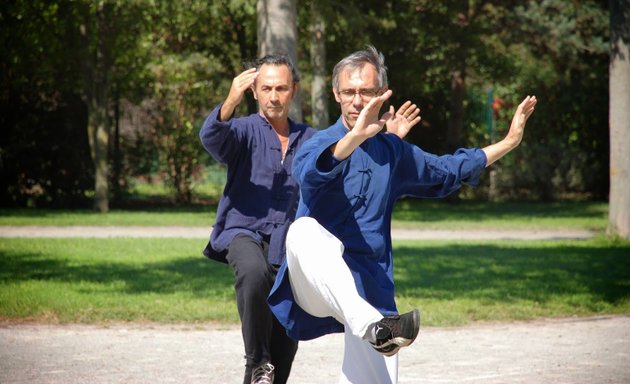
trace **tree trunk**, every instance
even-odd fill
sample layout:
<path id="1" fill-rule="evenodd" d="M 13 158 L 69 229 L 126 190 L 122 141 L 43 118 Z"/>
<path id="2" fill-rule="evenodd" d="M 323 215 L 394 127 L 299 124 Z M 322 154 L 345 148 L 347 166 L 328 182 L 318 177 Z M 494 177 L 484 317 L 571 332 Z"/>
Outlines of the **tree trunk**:
<path id="1" fill-rule="evenodd" d="M 617 235 L 630 240 L 630 0 L 610 0 L 611 52 L 609 72 L 610 118 L 610 186 L 608 234 Z"/>
<path id="2" fill-rule="evenodd" d="M 95 186 L 94 209 L 102 213 L 108 212 L 109 208 L 109 185 L 108 158 L 109 136 L 106 108 L 98 102 L 95 102 L 89 113 L 89 119 L 90 131 L 93 135 L 92 139 L 94 156 L 93 159 L 95 170 Z"/>
<path id="3" fill-rule="evenodd" d="M 465 92 L 465 74 L 463 70 L 459 70 L 451 72 L 451 88 L 450 113 L 447 124 L 446 149 L 446 153 L 452 153 L 463 145 L 464 106 Z M 458 203 L 460 199 L 459 196 L 460 190 L 458 190 L 447 196 L 444 200 L 449 203 Z"/>
<path id="4" fill-rule="evenodd" d="M 297 15 L 296 4 L 297 0 L 257 0 L 257 24 L 258 50 L 259 56 L 263 56 L 267 54 L 287 54 L 297 69 Z M 289 115 L 293 121 L 302 122 L 301 100 L 299 89 L 294 96 Z"/>
<path id="5" fill-rule="evenodd" d="M 95 173 L 94 202 L 94 210 L 104 213 L 109 211 L 109 184 L 108 159 L 109 137 L 109 124 L 107 116 L 108 79 L 107 81 L 108 60 L 107 43 L 106 45 L 108 16 L 111 10 L 111 4 L 100 4 L 96 7 L 94 16 L 88 8 L 85 17 L 85 24 L 81 28 L 85 46 L 84 69 L 84 98 L 88 107 L 88 136 Z M 90 26 L 92 17 L 96 18 L 95 29 Z"/>
<path id="6" fill-rule="evenodd" d="M 114 96 L 114 111 L 113 124 L 114 132 L 113 137 L 114 141 L 113 146 L 113 174 L 111 180 L 114 182 L 110 189 L 111 189 L 114 200 L 119 199 L 122 191 L 122 181 L 121 183 L 122 175 L 122 155 L 120 146 L 121 142 L 120 131 L 120 97 L 118 96 L 118 92 L 115 92 L 116 96 Z"/>
<path id="7" fill-rule="evenodd" d="M 468 54 L 465 35 L 468 33 L 468 26 L 470 21 L 469 6 L 469 1 L 467 0 L 458 3 L 459 10 L 456 14 L 455 27 L 456 48 L 452 59 L 454 64 L 454 68 L 451 72 L 450 112 L 447 124 L 446 148 L 448 153 L 452 153 L 457 149 L 464 146 L 464 106 L 466 94 L 467 58 Z M 453 204 L 459 202 L 459 197 L 460 189 L 450 195 L 445 200 Z"/>
<path id="8" fill-rule="evenodd" d="M 311 1 L 311 40 L 310 49 L 313 81 L 312 82 L 311 98 L 312 106 L 312 126 L 318 128 L 325 128 L 329 126 L 328 99 L 329 85 L 326 81 L 326 57 L 325 34 L 325 23 L 319 10 L 319 4 L 315 1 Z"/>
<path id="9" fill-rule="evenodd" d="M 486 108 L 487 115 L 488 133 L 491 144 L 495 139 L 495 130 L 496 126 L 495 115 L 493 108 L 494 98 L 494 90 L 491 85 L 487 90 L 487 110 Z M 496 202 L 500 199 L 497 182 L 498 178 L 496 168 L 491 166 L 488 173 L 489 184 L 488 191 L 488 200 L 492 202 Z"/>
<path id="10" fill-rule="evenodd" d="M 247 36 L 247 29 L 243 23 L 239 23 L 238 21 L 242 21 L 239 17 L 228 8 L 224 9 L 227 15 L 229 15 L 230 19 L 236 20 L 234 33 L 236 34 L 236 39 L 239 49 L 241 60 L 252 60 L 256 55 L 256 51 L 257 47 L 250 42 L 251 36 Z M 258 107 L 256 101 L 250 92 L 247 92 L 244 99 L 247 107 L 247 114 L 253 114 L 258 112 Z M 244 68 L 236 67 L 233 71 L 233 77 L 237 76 Z"/>
<path id="11" fill-rule="evenodd" d="M 467 64 L 467 53 L 466 36 L 468 32 L 470 20 L 470 5 L 468 0 L 457 3 L 458 10 L 455 12 L 454 29 L 455 42 L 457 45 L 454 54 L 452 58 L 454 65 L 451 76 L 450 114 L 447 125 L 447 134 L 446 143 L 448 152 L 452 152 L 458 148 L 464 145 L 464 116 L 465 88 Z"/>
<path id="12" fill-rule="evenodd" d="M 447 150 L 449 153 L 454 151 L 463 145 L 464 106 L 465 94 L 465 74 L 464 69 L 452 71 L 451 78 L 451 96 L 450 113 L 448 121 Z"/>

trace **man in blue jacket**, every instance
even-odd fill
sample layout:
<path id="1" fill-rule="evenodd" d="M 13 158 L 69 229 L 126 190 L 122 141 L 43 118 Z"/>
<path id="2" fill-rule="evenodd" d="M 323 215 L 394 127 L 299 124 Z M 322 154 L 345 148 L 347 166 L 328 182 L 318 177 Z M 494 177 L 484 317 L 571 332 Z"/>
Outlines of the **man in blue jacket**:
<path id="1" fill-rule="evenodd" d="M 398 349 L 412 343 L 418 334 L 420 321 L 417 309 L 399 316 L 394 298 L 393 264 L 390 221 L 395 201 L 404 196 L 427 197 L 443 197 L 459 188 L 462 183 L 477 185 L 482 170 L 517 146 L 522 139 L 525 123 L 536 105 L 536 97 L 528 97 L 519 105 L 506 139 L 482 149 L 460 149 L 454 155 L 435 156 L 401 140 L 397 136 L 379 133 L 391 112 L 379 117 L 379 109 L 392 93 L 387 87 L 387 76 L 383 56 L 371 46 L 341 60 L 333 69 L 333 93 L 341 108 L 341 117 L 333 126 L 316 134 L 300 148 L 293 162 L 293 175 L 300 187 L 301 196 L 295 221 L 290 227 L 286 241 L 287 250 L 286 259 L 280 269 L 268 300 L 274 313 L 292 338 L 306 340 L 334 332 L 345 332 L 345 348 L 340 382 L 359 383 L 397 383 Z"/>
<path id="2" fill-rule="evenodd" d="M 277 269 L 284 259 L 284 246 L 287 227 L 293 220 L 297 206 L 298 187 L 291 175 L 291 167 L 297 148 L 313 135 L 315 130 L 307 125 L 295 123 L 288 118 L 289 108 L 298 86 L 299 78 L 292 62 L 284 55 L 269 55 L 257 60 L 256 65 L 235 77 L 226 100 L 212 111 L 204 123 L 199 135 L 205 149 L 219 162 L 227 165 L 227 182 L 220 200 L 211 239 L 203 253 L 212 259 L 230 264 L 234 272 L 237 306 L 241 320 L 246 362 L 244 384 L 272 381 L 286 383 L 297 348 L 297 341 L 291 339 L 269 310 L 266 298 L 274 281 Z M 260 108 L 258 113 L 243 117 L 234 117 L 234 111 L 250 88 Z"/>

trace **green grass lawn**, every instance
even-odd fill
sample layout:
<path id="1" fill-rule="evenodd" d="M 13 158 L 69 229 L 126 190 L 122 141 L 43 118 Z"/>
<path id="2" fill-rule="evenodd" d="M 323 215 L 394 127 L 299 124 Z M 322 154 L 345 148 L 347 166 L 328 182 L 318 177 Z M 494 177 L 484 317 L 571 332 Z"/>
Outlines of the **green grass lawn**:
<path id="1" fill-rule="evenodd" d="M 434 200 L 428 200 L 406 199 L 397 203 L 393 216 L 392 225 L 396 227 L 410 228 L 449 229 L 472 229 L 483 228 L 518 229 L 554 229 L 561 228 L 584 229 L 599 231 L 604 231 L 607 224 L 608 204 L 595 202 L 560 202 L 550 203 L 528 202 L 516 202 L 494 203 L 471 201 L 461 201 L 455 204 Z"/>
<path id="2" fill-rule="evenodd" d="M 160 239 L 0 239 L 0 318 L 11 321 L 30 320 L 48 322 L 95 323 L 99 324 L 120 321 L 174 323 L 216 322 L 224 324 L 238 323 L 234 298 L 232 273 L 229 267 L 205 259 L 200 253 L 205 240 Z M 504 321 L 532 319 L 542 317 L 580 316 L 630 313 L 630 242 L 600 238 L 581 241 L 506 241 L 486 242 L 408 241 L 395 243 L 397 299 L 401 312 L 417 307 L 423 311 L 423 325 L 463 325 L 481 321 Z"/>
<path id="3" fill-rule="evenodd" d="M 217 321 L 231 323 L 237 321 L 233 297 L 232 280 L 230 267 L 211 262 L 200 254 L 205 244 L 203 240 L 195 241 L 179 239 L 69 239 L 0 239 L 0 316 L 12 319 L 29 319 L 49 321 L 95 323 L 111 321 L 141 321 L 174 322 Z"/>
<path id="4" fill-rule="evenodd" d="M 524 203 L 513 202 L 503 203 L 492 203 L 469 201 L 462 201 L 456 204 L 451 204 L 435 200 L 406 199 L 398 203 L 393 215 L 393 227 L 405 228 L 445 229 L 490 228 L 515 229 L 547 229 L 568 228 L 604 231 L 607 223 L 607 204 L 590 202 Z M 115 225 L 160 226 L 180 225 L 187 226 L 211 226 L 215 218 L 216 206 L 210 205 L 199 205 L 194 207 L 144 210 L 114 210 L 104 215 L 87 210 L 0 209 L 0 225 L 56 225 L 60 226 L 83 225 L 111 226 Z"/>

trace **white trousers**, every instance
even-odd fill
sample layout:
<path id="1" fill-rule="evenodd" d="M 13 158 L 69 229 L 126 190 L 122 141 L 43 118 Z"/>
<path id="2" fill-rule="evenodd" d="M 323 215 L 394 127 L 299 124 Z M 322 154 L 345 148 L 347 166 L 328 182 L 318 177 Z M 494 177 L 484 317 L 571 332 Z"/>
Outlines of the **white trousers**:
<path id="1" fill-rule="evenodd" d="M 320 225 L 315 219 L 308 217 L 298 218 L 290 227 L 286 239 L 288 272 L 292 290 L 298 305 L 311 315 L 318 317 L 333 317 L 345 326 L 345 346 L 340 383 L 356 383 L 393 384 L 397 383 L 398 355 L 387 357 L 375 351 L 364 337 L 370 325 L 382 319 L 383 315 L 358 294 L 352 274 L 342 257 L 344 249 L 342 242 Z"/>

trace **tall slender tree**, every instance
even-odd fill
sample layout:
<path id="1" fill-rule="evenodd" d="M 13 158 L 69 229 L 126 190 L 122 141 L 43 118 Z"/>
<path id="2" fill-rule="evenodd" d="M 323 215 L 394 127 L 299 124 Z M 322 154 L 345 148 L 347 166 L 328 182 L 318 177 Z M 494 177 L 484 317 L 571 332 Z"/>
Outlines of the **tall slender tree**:
<path id="1" fill-rule="evenodd" d="M 453 33 L 456 37 L 452 57 L 453 63 L 453 67 L 450 73 L 450 111 L 447 128 L 447 150 L 452 151 L 463 145 L 464 117 L 464 103 L 466 95 L 467 60 L 469 45 L 466 38 L 472 18 L 469 1 L 465 0 L 456 2 L 457 10 L 453 22 Z"/>
<path id="2" fill-rule="evenodd" d="M 112 17 L 112 4 L 108 2 L 96 2 L 92 4 L 86 4 L 84 11 L 84 20 L 80 28 L 85 47 L 83 61 L 84 89 L 83 96 L 88 109 L 88 135 L 95 172 L 94 203 L 95 210 L 105 213 L 109 211 L 109 187 L 108 154 L 109 139 L 108 102 L 109 84 L 108 75 L 111 64 L 111 49 L 108 30 Z"/>
<path id="3" fill-rule="evenodd" d="M 610 0 L 610 10 L 611 50 L 609 73 L 610 111 L 610 181 L 609 214 L 608 232 L 630 240 L 630 0 Z"/>
<path id="4" fill-rule="evenodd" d="M 326 128 L 329 124 L 328 102 L 329 86 L 326 74 L 326 25 L 320 8 L 322 3 L 318 1 L 311 1 L 311 18 L 310 33 L 311 37 L 310 46 L 310 57 L 312 69 L 311 99 L 312 107 L 312 126 L 319 128 Z"/>

